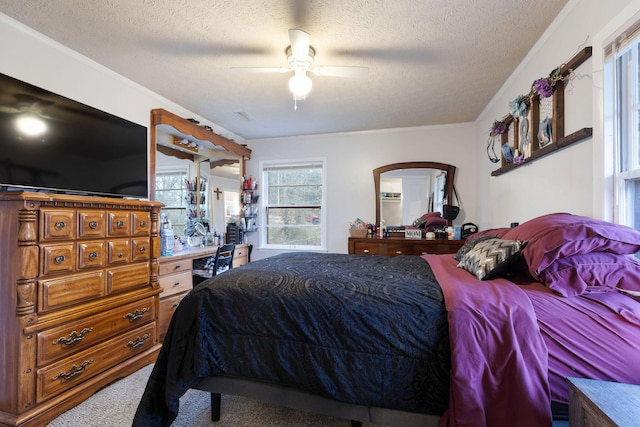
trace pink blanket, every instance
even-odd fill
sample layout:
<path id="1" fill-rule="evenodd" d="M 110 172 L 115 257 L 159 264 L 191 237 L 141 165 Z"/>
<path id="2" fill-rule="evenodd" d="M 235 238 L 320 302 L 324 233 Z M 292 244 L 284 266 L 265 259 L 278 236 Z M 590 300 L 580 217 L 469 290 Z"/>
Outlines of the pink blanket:
<path id="1" fill-rule="evenodd" d="M 462 269 L 458 269 L 452 255 L 424 255 L 424 259 L 428 261 L 442 288 L 448 313 L 451 349 L 451 364 L 450 407 L 441 420 L 440 425 L 453 427 L 468 426 L 486 426 L 543 427 L 552 425 L 548 376 L 547 348 L 540 334 L 531 302 L 525 293 L 516 285 L 505 279 L 480 281 Z"/>

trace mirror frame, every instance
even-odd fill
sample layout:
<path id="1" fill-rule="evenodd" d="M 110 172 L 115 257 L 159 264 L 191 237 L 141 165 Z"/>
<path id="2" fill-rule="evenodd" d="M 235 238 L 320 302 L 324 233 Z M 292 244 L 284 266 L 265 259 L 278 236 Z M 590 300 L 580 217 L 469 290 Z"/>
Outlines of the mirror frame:
<path id="1" fill-rule="evenodd" d="M 381 214 L 380 209 L 381 200 L 380 199 L 380 175 L 385 172 L 401 169 L 409 169 L 426 168 L 442 170 L 447 173 L 446 186 L 446 200 L 449 204 L 453 199 L 453 189 L 456 171 L 456 167 L 452 165 L 436 162 L 405 162 L 401 163 L 396 163 L 382 166 L 373 170 L 375 196 L 376 204 L 376 217 L 375 224 L 379 227 Z M 448 224 L 451 225 L 452 221 L 448 219 Z"/>

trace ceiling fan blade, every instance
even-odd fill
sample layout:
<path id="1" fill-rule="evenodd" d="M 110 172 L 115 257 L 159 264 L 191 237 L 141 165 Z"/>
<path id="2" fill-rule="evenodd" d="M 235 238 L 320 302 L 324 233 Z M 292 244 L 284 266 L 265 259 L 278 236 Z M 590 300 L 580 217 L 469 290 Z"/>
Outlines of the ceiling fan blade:
<path id="1" fill-rule="evenodd" d="M 310 69 L 315 74 L 321 76 L 334 76 L 338 77 L 359 78 L 363 78 L 368 76 L 369 69 L 368 67 L 350 66 L 320 66 Z"/>
<path id="2" fill-rule="evenodd" d="M 230 69 L 234 71 L 246 72 L 257 73 L 267 73 L 271 72 L 280 73 L 285 73 L 291 71 L 291 69 L 287 67 L 231 67 Z"/>
<path id="3" fill-rule="evenodd" d="M 294 59 L 301 61 L 306 61 L 309 56 L 310 37 L 308 33 L 298 29 L 288 29 L 290 41 L 292 54 Z"/>

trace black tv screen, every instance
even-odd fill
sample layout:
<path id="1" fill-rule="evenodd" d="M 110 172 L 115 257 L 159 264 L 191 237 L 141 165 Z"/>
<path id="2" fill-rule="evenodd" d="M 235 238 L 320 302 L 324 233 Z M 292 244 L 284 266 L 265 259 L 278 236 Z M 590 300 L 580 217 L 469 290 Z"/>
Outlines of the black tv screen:
<path id="1" fill-rule="evenodd" d="M 4 190 L 22 188 L 81 194 L 144 198 L 148 197 L 148 163 L 147 128 L 143 126 L 0 73 L 0 187 Z"/>

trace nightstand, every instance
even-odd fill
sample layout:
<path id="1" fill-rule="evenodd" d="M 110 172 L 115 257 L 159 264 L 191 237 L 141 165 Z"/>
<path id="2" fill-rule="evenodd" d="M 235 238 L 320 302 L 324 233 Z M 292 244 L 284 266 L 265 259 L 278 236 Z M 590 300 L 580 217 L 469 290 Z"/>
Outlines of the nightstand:
<path id="1" fill-rule="evenodd" d="M 570 387 L 569 394 L 569 427 L 601 427 L 605 426 L 620 427 L 638 426 L 640 418 L 640 385 L 619 383 L 579 378 L 567 378 Z"/>

